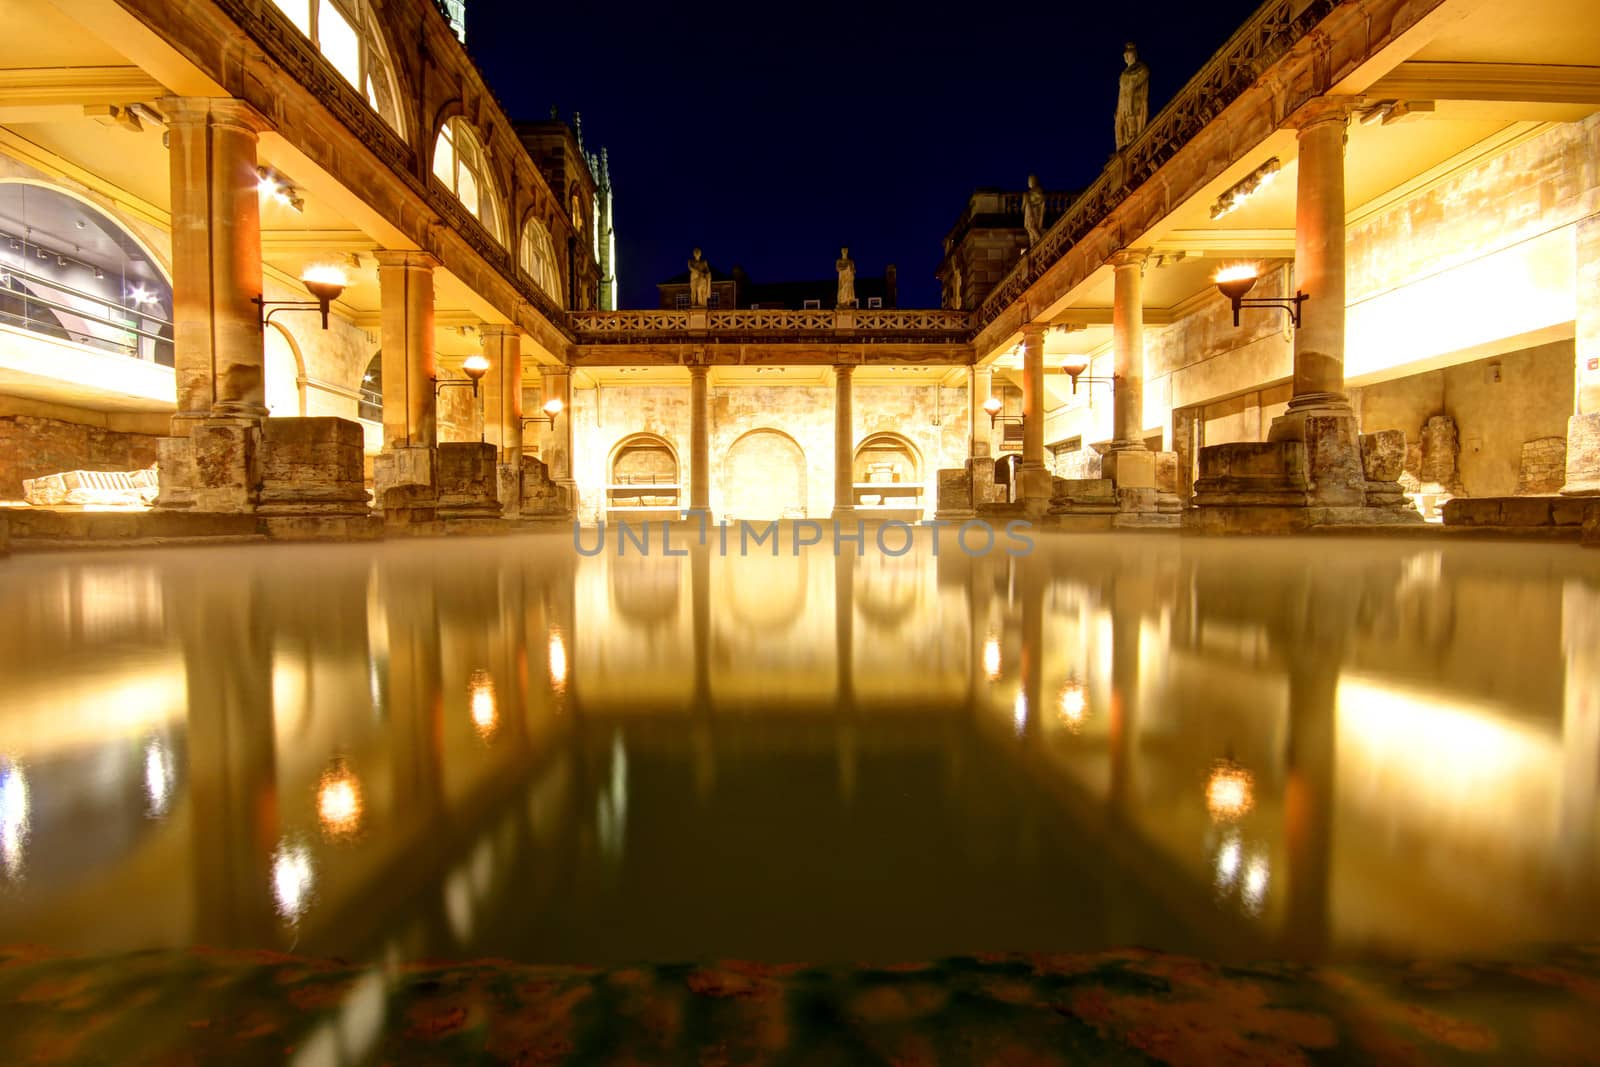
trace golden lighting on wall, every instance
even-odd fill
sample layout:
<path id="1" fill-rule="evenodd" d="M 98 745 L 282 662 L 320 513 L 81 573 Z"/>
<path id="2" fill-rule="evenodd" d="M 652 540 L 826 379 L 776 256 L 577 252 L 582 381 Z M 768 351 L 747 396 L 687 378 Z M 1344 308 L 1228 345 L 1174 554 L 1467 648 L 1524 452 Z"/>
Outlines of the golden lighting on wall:
<path id="1" fill-rule="evenodd" d="M 303 214 L 304 200 L 297 189 L 284 177 L 265 167 L 260 167 L 257 171 L 257 189 L 261 196 Z"/>
<path id="2" fill-rule="evenodd" d="M 1223 193 L 1211 208 L 1210 217 L 1215 221 L 1236 210 L 1253 195 L 1270 185 L 1282 168 L 1280 161 L 1275 157 L 1268 160 Z"/>
<path id="3" fill-rule="evenodd" d="M 548 669 L 552 687 L 559 692 L 565 688 L 568 675 L 568 661 L 566 648 L 561 630 L 552 627 L 548 641 Z"/>
<path id="4" fill-rule="evenodd" d="M 480 669 L 473 671 L 469 681 L 469 712 L 474 726 L 482 739 L 487 740 L 491 738 L 498 725 L 498 711 L 494 684 L 491 675 L 485 670 Z"/>
<path id="5" fill-rule="evenodd" d="M 165 815 L 170 805 L 175 783 L 172 758 L 164 743 L 158 739 L 153 739 L 147 745 L 145 751 L 145 790 L 148 804 L 147 815 L 153 819 Z"/>
<path id="6" fill-rule="evenodd" d="M 986 637 L 982 650 L 982 665 L 985 676 L 989 681 L 998 680 L 1001 674 L 1002 664 L 1000 642 L 996 635 L 991 633 Z"/>
<path id="7" fill-rule="evenodd" d="M 349 768 L 343 757 L 337 757 L 321 777 L 317 794 L 318 814 L 324 833 L 333 838 L 351 837 L 359 830 L 364 810 L 364 803 L 359 780 Z"/>
<path id="8" fill-rule="evenodd" d="M 1065 724 L 1069 731 L 1075 734 L 1080 732 L 1088 715 L 1088 702 L 1084 686 L 1074 680 L 1069 680 L 1062 690 L 1059 701 L 1060 720 Z"/>
<path id="9" fill-rule="evenodd" d="M 1207 781 L 1205 793 L 1208 812 L 1214 821 L 1222 822 L 1236 820 L 1249 812 L 1253 807 L 1253 776 L 1246 770 L 1230 760 L 1224 759 L 1215 764 Z"/>

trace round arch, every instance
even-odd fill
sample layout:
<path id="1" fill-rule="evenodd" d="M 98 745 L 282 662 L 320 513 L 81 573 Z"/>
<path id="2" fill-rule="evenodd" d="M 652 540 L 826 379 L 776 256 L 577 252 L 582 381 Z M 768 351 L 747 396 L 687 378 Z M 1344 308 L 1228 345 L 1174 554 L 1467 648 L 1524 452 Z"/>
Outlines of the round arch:
<path id="1" fill-rule="evenodd" d="M 306 370 L 303 355 L 293 335 L 281 324 L 275 321 L 269 323 L 264 338 L 264 398 L 270 417 L 306 416 Z"/>
<path id="2" fill-rule="evenodd" d="M 75 344 L 169 366 L 174 363 L 171 277 L 168 263 L 122 217 L 78 192 L 50 182 L 26 178 L 0 178 L 0 321 Z"/>
<path id="3" fill-rule="evenodd" d="M 870 434 L 858 444 L 854 456 L 852 480 L 857 483 L 874 482 L 895 482 L 920 484 L 923 478 L 922 455 L 916 445 L 901 434 L 885 431 Z"/>
<path id="4" fill-rule="evenodd" d="M 723 511 L 733 518 L 760 520 L 806 517 L 807 469 L 804 448 L 790 435 L 776 428 L 764 427 L 747 431 L 730 445 L 723 461 Z"/>
<path id="5" fill-rule="evenodd" d="M 500 245 L 508 246 L 505 200 L 480 134 L 463 115 L 458 113 L 459 104 L 446 108 L 445 115 L 438 124 L 433 148 L 432 173 L 481 224 Z"/>
<path id="6" fill-rule="evenodd" d="M 607 482 L 612 485 L 680 485 L 681 467 L 677 450 L 666 438 L 654 433 L 640 432 L 625 436 L 613 446 L 607 461 Z"/>

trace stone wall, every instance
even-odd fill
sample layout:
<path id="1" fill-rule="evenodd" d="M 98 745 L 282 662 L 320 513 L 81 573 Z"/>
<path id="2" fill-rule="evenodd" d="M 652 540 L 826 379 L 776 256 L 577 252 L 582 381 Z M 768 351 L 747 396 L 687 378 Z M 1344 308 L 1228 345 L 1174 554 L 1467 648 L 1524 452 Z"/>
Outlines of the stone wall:
<path id="1" fill-rule="evenodd" d="M 710 390 L 710 502 L 714 514 L 733 518 L 828 517 L 834 507 L 834 386 L 830 385 L 712 386 Z M 642 433 L 663 439 L 677 458 L 683 504 L 689 499 L 689 386 L 685 385 L 602 386 L 573 392 L 574 476 L 579 488 L 582 521 L 599 519 L 613 456 L 624 442 Z M 931 516 L 935 503 L 937 469 L 963 465 L 970 444 L 966 386 L 858 382 L 853 389 L 856 443 L 878 433 L 892 433 L 909 444 L 917 455 L 925 513 Z"/>
<path id="2" fill-rule="evenodd" d="M 1434 414 L 1453 417 L 1459 436 L 1459 471 L 1464 494 L 1475 497 L 1513 495 L 1519 491 L 1524 443 L 1538 439 L 1565 438 L 1573 401 L 1573 345 L 1567 341 L 1384 382 L 1351 391 L 1363 433 L 1392 428 L 1404 431 L 1410 447 L 1420 442 L 1424 423 Z"/>
<path id="3" fill-rule="evenodd" d="M 1567 450 L 1565 438 L 1559 437 L 1548 437 L 1525 442 L 1522 448 L 1517 494 L 1522 495 L 1538 495 L 1558 493 L 1566 482 L 1566 464 Z"/>
<path id="4" fill-rule="evenodd" d="M 22 500 L 22 480 L 72 470 L 125 471 L 147 468 L 157 461 L 157 436 L 28 415 L 0 415 L 0 499 Z"/>

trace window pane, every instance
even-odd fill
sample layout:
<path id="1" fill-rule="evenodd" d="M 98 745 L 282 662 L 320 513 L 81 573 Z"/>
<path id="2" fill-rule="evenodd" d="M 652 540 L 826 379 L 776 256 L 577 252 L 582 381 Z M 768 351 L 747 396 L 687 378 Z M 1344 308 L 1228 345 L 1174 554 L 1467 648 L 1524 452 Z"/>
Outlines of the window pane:
<path id="1" fill-rule="evenodd" d="M 360 53 L 359 39 L 353 27 L 329 0 L 321 0 L 318 21 L 318 46 L 323 54 L 351 85 L 359 88 L 361 84 Z"/>
<path id="2" fill-rule="evenodd" d="M 456 191 L 459 199 L 469 212 L 475 216 L 479 215 L 479 196 L 477 183 L 473 174 L 468 168 L 462 167 L 459 174 L 459 183 Z"/>
<path id="3" fill-rule="evenodd" d="M 450 128 L 448 124 L 442 128 L 435 147 L 433 169 L 433 173 L 444 184 L 454 192 L 455 187 L 454 174 L 454 154 L 450 134 Z"/>
<path id="4" fill-rule="evenodd" d="M 301 32 L 309 37 L 310 33 L 310 0 L 273 0 L 276 6 L 285 13 Z"/>

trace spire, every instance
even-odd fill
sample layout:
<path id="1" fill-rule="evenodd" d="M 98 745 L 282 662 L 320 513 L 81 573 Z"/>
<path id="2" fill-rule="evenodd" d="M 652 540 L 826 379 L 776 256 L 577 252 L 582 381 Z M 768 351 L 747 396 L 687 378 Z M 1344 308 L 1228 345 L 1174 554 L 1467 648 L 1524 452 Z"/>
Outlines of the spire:
<path id="1" fill-rule="evenodd" d="M 608 149 L 602 145 L 600 156 L 599 181 L 602 188 L 609 190 L 610 186 L 608 154 Z"/>
<path id="2" fill-rule="evenodd" d="M 581 113 L 574 111 L 574 130 L 580 155 L 585 155 L 582 128 Z"/>

